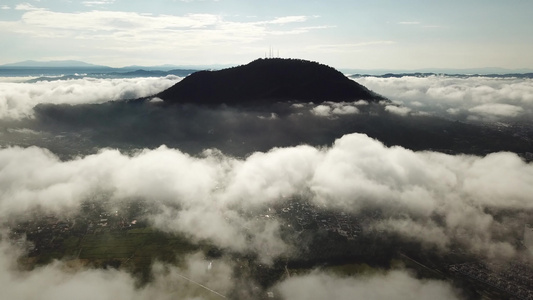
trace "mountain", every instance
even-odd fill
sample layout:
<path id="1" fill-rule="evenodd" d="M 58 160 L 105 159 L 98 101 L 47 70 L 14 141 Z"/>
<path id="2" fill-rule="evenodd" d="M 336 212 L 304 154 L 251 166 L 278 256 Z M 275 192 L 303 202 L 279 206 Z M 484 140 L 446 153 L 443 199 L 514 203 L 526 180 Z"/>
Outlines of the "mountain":
<path id="1" fill-rule="evenodd" d="M 109 68 L 105 66 L 96 65 L 80 61 L 72 60 L 45 61 L 26 60 L 26 61 L 19 62 L 8 64 L 1 65 L 0 67 L 20 67 L 29 68 L 33 67 L 44 68 L 56 68 L 54 67 L 69 68 L 79 67 L 88 68 Z"/>
<path id="2" fill-rule="evenodd" d="M 379 100 L 386 99 L 345 76 L 340 72 L 331 67 L 314 62 L 295 59 L 270 58 L 268 59 L 258 59 L 246 65 L 215 71 L 200 71 L 192 74 L 168 89 L 156 95 L 168 103 L 227 104 L 248 104 L 260 102 L 279 101 L 311 101 L 315 102 L 334 101 L 334 102 L 363 100 Z"/>

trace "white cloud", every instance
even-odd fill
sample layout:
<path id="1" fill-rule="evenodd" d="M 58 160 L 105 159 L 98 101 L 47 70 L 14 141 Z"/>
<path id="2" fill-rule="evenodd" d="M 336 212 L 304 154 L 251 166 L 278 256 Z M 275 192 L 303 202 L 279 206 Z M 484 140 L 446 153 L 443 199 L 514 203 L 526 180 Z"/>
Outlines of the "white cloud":
<path id="1" fill-rule="evenodd" d="M 16 77 L 0 77 L 0 83 L 7 83 L 5 82 L 12 83 L 22 83 L 38 78 L 34 76 L 18 76 Z"/>
<path id="2" fill-rule="evenodd" d="M 451 240 L 463 242 L 472 252 L 488 255 L 499 255 L 508 256 L 513 254 L 512 247 L 509 243 L 503 244 L 495 241 L 491 232 L 495 227 L 502 231 L 508 225 L 495 221 L 490 215 L 483 211 L 483 207 L 502 208 L 529 208 L 533 207 L 526 195 L 532 191 L 530 185 L 533 180 L 532 166 L 525 163 L 516 155 L 508 153 L 493 154 L 484 158 L 461 156 L 451 156 L 429 152 L 417 153 L 399 147 L 385 148 L 379 143 L 369 143 L 368 138 L 362 135 L 350 135 L 336 141 L 335 145 L 330 149 L 315 171 L 311 187 L 320 202 L 332 206 L 336 206 L 345 211 L 357 211 L 361 208 L 369 205 L 382 207 L 390 212 L 393 217 L 380 224 L 391 231 L 407 233 L 413 238 L 426 241 L 432 244 L 447 246 Z M 436 224 L 431 218 L 432 214 L 440 215 L 447 220 L 444 226 Z M 436 232 L 441 232 L 440 236 L 448 238 L 435 240 Z M 499 183 L 495 183 L 499 176 L 507 179 Z M 392 226 L 391 220 L 404 226 Z M 460 233 L 469 235 L 469 240 L 464 239 Z M 515 183 L 505 189 L 505 182 Z M 487 173 L 478 181 L 475 177 Z M 403 230 L 406 226 L 417 230 Z M 513 230 L 509 229 L 508 233 L 513 235 Z"/>
<path id="3" fill-rule="evenodd" d="M 471 156 L 453 156 L 430 152 L 415 152 L 399 147 L 389 148 L 365 135 L 351 134 L 339 139 L 330 148 L 317 148 L 306 146 L 274 149 L 266 153 L 256 153 L 245 159 L 237 159 L 225 156 L 216 151 L 208 151 L 201 157 L 193 157 L 165 147 L 127 155 L 114 150 L 103 150 L 97 154 L 62 162 L 48 151 L 37 148 L 9 148 L 0 150 L 0 216 L 19 214 L 37 206 L 53 211 L 76 207 L 96 191 L 106 193 L 111 200 L 144 199 L 161 208 L 151 218 L 155 226 L 165 231 L 180 232 L 195 240 L 208 240 L 220 246 L 238 251 L 255 251 L 265 263 L 280 255 L 291 253 L 291 246 L 280 238 L 280 224 L 276 221 L 242 215 L 239 211 L 251 211 L 295 195 L 307 195 L 314 203 L 356 214 L 368 206 L 383 210 L 384 218 L 364 225 L 384 231 L 396 232 L 412 239 L 446 250 L 454 242 L 475 254 L 493 257 L 511 257 L 516 252 L 512 242 L 516 226 L 523 226 L 521 219 L 501 221 L 493 218 L 485 208 L 526 210 L 533 208 L 530 196 L 533 192 L 533 167 L 512 153 L 496 153 L 483 158 Z M 444 222 L 435 222 L 434 216 L 439 216 Z"/>
<path id="4" fill-rule="evenodd" d="M 312 114 L 322 117 L 332 117 L 336 115 L 343 115 L 358 114 L 359 110 L 355 105 L 365 105 L 359 101 L 351 103 L 343 102 L 324 102 L 321 104 L 314 107 L 310 110 Z"/>
<path id="5" fill-rule="evenodd" d="M 0 287 L 2 291 L 2 296 L 7 299 L 23 299 L 58 300 L 75 298 L 84 300 L 95 299 L 110 300 L 120 298 L 136 300 L 147 299 L 202 299 L 216 293 L 217 298 L 221 295 L 228 294 L 236 282 L 232 282 L 232 265 L 222 259 L 213 261 L 211 271 L 206 269 L 208 262 L 202 255 L 198 254 L 185 257 L 183 267 L 155 263 L 152 269 L 153 279 L 150 283 L 142 287 L 137 287 L 136 280 L 128 273 L 124 271 L 87 269 L 70 265 L 63 262 L 54 262 L 46 266 L 40 267 L 30 271 L 22 271 L 15 265 L 18 251 L 4 241 L 0 245 Z"/>
<path id="6" fill-rule="evenodd" d="M 66 104 L 101 103 L 109 101 L 123 99 L 133 99 L 153 95 L 171 86 L 177 82 L 180 78 L 173 76 L 168 76 L 164 78 L 143 78 L 121 79 L 103 79 L 87 78 L 63 81 L 45 81 L 34 83 L 24 83 L 0 82 L 0 119 L 10 118 L 15 119 L 30 117 L 33 115 L 33 109 L 35 105 L 42 103 Z"/>
<path id="7" fill-rule="evenodd" d="M 400 21 L 402 22 L 398 22 L 398 24 L 405 25 L 418 25 L 422 23 L 418 21 Z"/>
<path id="8" fill-rule="evenodd" d="M 484 115 L 488 115 L 508 117 L 513 117 L 517 116 L 523 112 L 524 112 L 524 108 L 517 106 L 508 104 L 496 103 L 485 104 L 479 105 L 469 109 L 468 111 L 478 114 Z"/>
<path id="9" fill-rule="evenodd" d="M 362 48 L 380 46 L 385 46 L 395 44 L 395 41 L 387 40 L 379 40 L 377 41 L 368 41 L 356 43 L 329 44 L 316 44 L 304 47 L 305 49 L 314 53 L 318 52 L 335 53 L 349 53 L 355 51 L 360 51 Z"/>
<path id="10" fill-rule="evenodd" d="M 324 117 L 329 117 L 331 114 L 331 109 L 329 106 L 325 105 L 319 105 L 311 109 L 311 111 L 314 115 Z"/>
<path id="11" fill-rule="evenodd" d="M 382 95 L 392 100 L 396 103 L 413 111 L 421 111 L 445 116 L 464 117 L 471 115 L 478 117 L 485 117 L 491 120 L 527 116 L 533 116 L 533 79 L 473 77 L 460 78 L 441 76 L 418 77 L 406 76 L 399 78 L 388 78 L 366 77 L 356 78 L 357 82 Z"/>
<path id="12" fill-rule="evenodd" d="M 359 111 L 356 107 L 348 105 L 344 105 L 346 106 L 342 106 L 334 107 L 332 112 L 333 114 L 342 115 L 355 114 L 359 113 Z"/>
<path id="13" fill-rule="evenodd" d="M 407 116 L 411 111 L 411 109 L 406 107 L 391 105 L 386 105 L 385 108 L 385 110 L 391 113 L 403 116 Z"/>
<path id="14" fill-rule="evenodd" d="M 309 19 L 308 18 L 307 16 L 287 16 L 283 17 L 280 17 L 270 21 L 265 22 L 267 23 L 272 24 L 284 24 L 298 22 L 304 22 Z"/>
<path id="15" fill-rule="evenodd" d="M 114 0 L 100 0 L 98 1 L 82 1 L 82 4 L 89 7 L 103 5 L 107 5 L 112 4 L 116 1 Z"/>
<path id="16" fill-rule="evenodd" d="M 162 103 L 164 100 L 158 97 L 154 97 L 149 100 L 151 103 Z"/>
<path id="17" fill-rule="evenodd" d="M 17 4 L 15 7 L 16 10 L 31 11 L 43 10 L 40 8 L 38 8 L 32 5 L 33 4 L 25 3 L 20 3 L 22 4 Z"/>
<path id="18" fill-rule="evenodd" d="M 102 34 L 111 37 L 118 32 L 143 34 L 143 31 L 162 30 L 174 31 L 172 30 L 203 28 L 207 26 L 214 25 L 219 20 L 218 16 L 210 14 L 190 14 L 183 16 L 173 16 L 169 15 L 149 16 L 131 12 L 99 11 L 92 11 L 76 13 L 63 13 L 44 10 L 25 12 L 22 22 L 29 30 L 33 30 L 37 33 L 44 31 L 52 31 L 48 34 L 52 36 L 57 33 L 61 36 L 64 34 L 81 34 L 80 39 L 89 38 L 100 39 Z M 91 35 L 90 32 L 99 34 Z M 63 24 L 71 24 L 67 27 Z M 16 26 L 13 30 L 18 30 Z"/>
<path id="19" fill-rule="evenodd" d="M 70 49 L 79 47 L 81 53 L 90 48 L 96 50 L 86 56 L 105 53 L 115 56 L 119 53 L 132 52 L 139 54 L 155 56 L 160 55 L 174 57 L 180 54 L 193 56 L 198 60 L 199 51 L 208 51 L 208 47 L 216 47 L 222 53 L 222 48 L 227 47 L 233 54 L 238 45 L 244 45 L 263 40 L 270 35 L 299 34 L 315 30 L 321 27 L 300 26 L 310 18 L 303 16 L 287 16 L 261 21 L 234 21 L 229 17 L 215 14 L 201 13 L 178 15 L 154 15 L 131 12 L 94 10 L 81 12 L 60 12 L 48 10 L 30 10 L 30 6 L 20 6 L 27 10 L 18 21 L 0 21 L 0 32 L 15 33 L 33 39 L 36 43 L 40 41 L 45 45 L 50 39 L 54 39 L 55 44 L 66 44 Z M 295 24 L 299 24 L 299 28 L 295 28 Z M 245 51 L 245 47 L 238 51 Z"/>
<path id="20" fill-rule="evenodd" d="M 363 100 L 359 100 L 353 103 L 353 104 L 357 106 L 364 106 L 370 104 L 367 101 Z"/>
<path id="21" fill-rule="evenodd" d="M 339 300 L 358 299 L 396 299 L 400 300 L 407 299 L 426 299 L 437 300 L 460 299 L 456 291 L 447 283 L 435 280 L 419 280 L 413 277 L 404 271 L 392 271 L 384 275 L 364 276 L 354 278 L 350 277 L 345 278 L 319 272 L 315 272 L 308 275 L 293 277 L 286 280 L 278 285 L 278 290 L 284 298 L 294 300 L 304 300 L 335 299 Z"/>
<path id="22" fill-rule="evenodd" d="M 0 5 L 0 9 L 5 10 L 9 10 L 12 8 L 10 6 L 6 5 L 2 5 L 1 7 Z"/>
<path id="23" fill-rule="evenodd" d="M 193 2 L 199 2 L 210 1 L 217 2 L 220 0 L 180 0 L 178 1 L 190 3 Z M 175 1 L 177 0 L 173 0 Z"/>
<path id="24" fill-rule="evenodd" d="M 135 279 L 124 270 L 102 269 L 90 269 L 59 261 L 28 271 L 22 271 L 16 265 L 18 250 L 3 240 L 0 244 L 0 287 L 4 298 L 9 299 L 48 300 L 79 299 L 83 300 L 96 299 L 110 300 L 119 298 L 135 300 L 150 299 L 168 300 L 173 299 L 220 299 L 235 296 L 240 299 L 258 299 L 265 295 L 263 290 L 256 288 L 256 284 L 251 278 L 239 278 L 234 275 L 235 263 L 224 259 L 206 259 L 200 252 L 182 258 L 183 262 L 178 266 L 156 262 L 151 267 L 152 280 L 145 285 L 138 286 Z M 341 277 L 317 271 L 307 275 L 294 276 L 281 281 L 271 290 L 284 299 L 352 299 L 357 296 L 366 299 L 458 299 L 457 293 L 447 282 L 435 280 L 420 280 L 401 270 L 397 270 L 386 273 L 357 277 Z"/>

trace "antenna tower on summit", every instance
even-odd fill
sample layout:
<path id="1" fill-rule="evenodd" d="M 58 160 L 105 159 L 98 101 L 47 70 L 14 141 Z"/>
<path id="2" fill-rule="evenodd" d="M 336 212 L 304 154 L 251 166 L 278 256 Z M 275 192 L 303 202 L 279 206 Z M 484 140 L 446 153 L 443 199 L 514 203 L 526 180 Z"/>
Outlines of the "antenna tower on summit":
<path id="1" fill-rule="evenodd" d="M 265 58 L 269 58 L 269 59 L 273 58 L 277 58 L 281 57 L 279 55 L 279 49 L 277 49 L 277 55 L 274 54 L 274 50 L 272 46 L 269 47 L 269 51 L 268 56 L 266 52 L 265 53 Z"/>

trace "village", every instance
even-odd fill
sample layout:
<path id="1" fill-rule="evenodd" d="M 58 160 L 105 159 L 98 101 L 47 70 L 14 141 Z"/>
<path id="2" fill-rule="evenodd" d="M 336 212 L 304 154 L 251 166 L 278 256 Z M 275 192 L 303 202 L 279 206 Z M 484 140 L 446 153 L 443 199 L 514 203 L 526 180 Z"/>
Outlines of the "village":
<path id="1" fill-rule="evenodd" d="M 360 221 L 355 217 L 345 212 L 322 209 L 305 201 L 295 198 L 281 203 L 275 208 L 269 208 L 270 215 L 276 215 L 287 221 L 289 227 L 292 227 L 295 231 L 300 232 L 306 229 L 325 230 L 331 233 L 335 233 L 349 240 L 353 240 L 358 237 L 362 230 Z"/>
<path id="2" fill-rule="evenodd" d="M 30 217 L 23 221 L 13 220 L 9 221 L 10 237 L 16 244 L 24 249 L 29 257 L 34 257 L 49 253 L 58 253 L 65 249 L 65 242 L 74 237 L 81 238 L 87 235 L 93 235 L 106 232 L 112 232 L 121 231 L 147 226 L 142 221 L 140 216 L 149 211 L 142 202 L 137 202 L 121 205 L 119 210 L 117 207 L 110 208 L 107 201 L 87 201 L 82 204 L 80 212 L 61 215 L 36 211 L 32 213 Z"/>
<path id="3" fill-rule="evenodd" d="M 518 299 L 525 300 L 533 300 L 533 291 L 531 288 L 533 285 L 533 274 L 531 271 L 531 265 L 526 262 L 521 264 L 513 263 L 511 265 L 501 266 L 488 263 L 473 262 L 467 263 L 450 265 L 449 268 L 451 272 L 464 276 L 471 280 L 478 281 L 491 286 L 496 289 L 514 296 Z"/>
<path id="4" fill-rule="evenodd" d="M 83 259 L 94 260 L 105 259 L 104 264 L 114 263 L 118 266 L 136 257 L 137 261 L 151 261 L 150 257 L 162 254 L 172 258 L 178 252 L 186 252 L 197 247 L 185 239 L 174 236 L 160 236 L 158 240 L 152 237 L 159 234 L 157 230 L 150 227 L 146 219 L 153 209 L 145 201 L 129 202 L 111 205 L 106 200 L 84 202 L 77 213 L 58 215 L 35 212 L 25 221 L 9 221 L 10 239 L 27 251 L 25 256 L 37 258 L 37 263 L 46 264 L 52 259 Z M 285 230 L 298 240 L 305 234 L 313 236 L 319 234 L 334 237 L 333 241 L 341 244 L 343 239 L 349 245 L 356 245 L 370 235 L 374 236 L 377 232 L 370 232 L 364 225 L 380 218 L 379 212 L 368 211 L 363 214 L 354 215 L 343 211 L 327 209 L 300 198 L 287 198 L 270 207 L 248 213 L 254 217 L 266 220 L 277 220 L 282 224 Z M 533 299 L 533 274 L 531 266 L 525 262 L 502 266 L 487 265 L 481 261 L 464 261 L 459 263 L 452 263 L 437 267 L 453 278 L 461 278 L 501 293 L 525 300 Z"/>

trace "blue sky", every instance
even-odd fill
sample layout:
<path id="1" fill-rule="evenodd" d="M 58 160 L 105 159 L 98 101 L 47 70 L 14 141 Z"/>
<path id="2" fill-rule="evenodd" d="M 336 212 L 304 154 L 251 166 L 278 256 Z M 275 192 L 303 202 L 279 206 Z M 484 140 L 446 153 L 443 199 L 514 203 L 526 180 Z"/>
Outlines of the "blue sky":
<path id="1" fill-rule="evenodd" d="M 533 18 L 529 15 L 533 10 L 533 1 L 505 1 L 481 0 L 457 1 L 409 0 L 405 1 L 371 0 L 366 1 L 348 0 L 283 0 L 246 1 L 242 0 L 150 0 L 92 0 L 85 1 L 51 0 L 30 1 L 2 0 L 0 4 L 0 39 L 4 45 L 0 50 L 0 64 L 26 60 L 55 60 L 72 59 L 118 67 L 127 65 L 190 64 L 242 64 L 264 55 L 271 47 L 282 56 L 314 60 L 340 68 L 384 69 L 455 68 L 493 67 L 516 68 L 533 68 Z"/>

